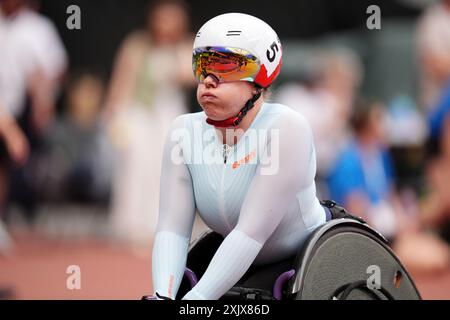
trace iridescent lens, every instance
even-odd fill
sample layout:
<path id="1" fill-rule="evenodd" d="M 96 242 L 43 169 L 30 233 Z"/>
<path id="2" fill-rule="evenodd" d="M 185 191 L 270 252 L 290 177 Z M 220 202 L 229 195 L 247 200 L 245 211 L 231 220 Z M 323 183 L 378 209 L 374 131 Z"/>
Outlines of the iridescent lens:
<path id="1" fill-rule="evenodd" d="M 241 49 L 225 47 L 206 47 L 194 50 L 193 55 L 193 68 L 194 74 L 198 81 L 202 82 L 207 75 L 212 74 L 221 82 L 246 81 L 254 81 L 260 69 L 260 64 L 257 58 L 247 51 Z"/>

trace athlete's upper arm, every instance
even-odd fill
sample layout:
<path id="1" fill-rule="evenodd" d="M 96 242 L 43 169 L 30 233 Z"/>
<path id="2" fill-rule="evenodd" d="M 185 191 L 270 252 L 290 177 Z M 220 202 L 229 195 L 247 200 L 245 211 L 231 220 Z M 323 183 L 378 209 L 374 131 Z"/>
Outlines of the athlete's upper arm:
<path id="1" fill-rule="evenodd" d="M 303 117 L 290 114 L 291 116 L 278 120 L 268 138 L 265 151 L 261 157 L 257 172 L 250 187 L 242 207 L 239 222 L 237 228 L 261 243 L 265 242 L 275 230 L 286 213 L 299 190 L 312 184 L 316 173 L 315 153 L 313 143 L 313 136 L 308 123 Z"/>
<path id="2" fill-rule="evenodd" d="M 160 196 L 159 217 L 157 231 L 170 231 L 178 234 L 181 236 L 189 238 L 191 234 L 193 223 L 195 216 L 195 205 L 193 189 L 191 177 L 188 169 L 182 158 L 182 144 L 185 116 L 179 116 L 173 123 L 165 142 L 164 147 L 162 170 L 161 175 Z"/>

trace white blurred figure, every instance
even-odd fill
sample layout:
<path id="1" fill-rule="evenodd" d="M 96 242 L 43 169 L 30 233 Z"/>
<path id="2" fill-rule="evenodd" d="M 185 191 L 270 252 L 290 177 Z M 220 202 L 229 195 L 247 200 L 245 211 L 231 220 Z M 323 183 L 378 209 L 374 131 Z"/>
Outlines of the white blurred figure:
<path id="1" fill-rule="evenodd" d="M 105 117 L 109 119 L 111 136 L 117 152 L 112 194 L 111 225 L 114 234 L 120 239 L 133 244 L 150 244 L 156 227 L 159 201 L 159 186 L 164 138 L 172 120 L 177 116 L 187 112 L 185 87 L 194 84 L 191 68 L 191 38 L 188 34 L 188 16 L 183 2 L 173 0 L 154 3 L 149 9 L 146 30 L 132 33 L 124 42 L 118 54 L 108 95 Z"/>
<path id="2" fill-rule="evenodd" d="M 50 120 L 53 112 L 55 94 L 67 66 L 67 55 L 54 25 L 49 19 L 29 8 L 26 0 L 0 0 L 1 7 L 4 15 L 0 28 L 0 96 L 8 112 L 15 117 L 19 117 L 23 110 L 25 102 L 26 94 L 30 95 L 32 100 L 34 125 L 39 129 L 44 129 Z"/>
<path id="3" fill-rule="evenodd" d="M 430 110 L 436 104 L 441 92 L 446 84 L 450 79 L 450 0 L 440 0 L 428 8 L 420 19 L 418 25 L 417 34 L 418 50 L 421 67 L 421 104 L 426 110 Z"/>
<path id="4" fill-rule="evenodd" d="M 54 25 L 50 20 L 30 8 L 28 0 L 0 0 L 0 8 L 3 16 L 0 20 L 0 135 L 2 145 L 0 155 L 0 216 L 4 213 L 6 198 L 10 184 L 8 180 L 8 172 L 25 166 L 33 149 L 32 139 L 41 136 L 45 131 L 52 120 L 56 95 L 67 65 L 67 55 Z M 26 113 L 26 101 L 28 96 L 30 103 L 30 117 L 23 121 Z"/>

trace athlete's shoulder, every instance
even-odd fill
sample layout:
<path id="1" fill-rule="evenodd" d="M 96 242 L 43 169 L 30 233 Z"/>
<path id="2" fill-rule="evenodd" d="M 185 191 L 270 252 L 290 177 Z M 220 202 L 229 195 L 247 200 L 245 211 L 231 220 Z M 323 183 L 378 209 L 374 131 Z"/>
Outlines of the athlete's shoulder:
<path id="1" fill-rule="evenodd" d="M 278 115 L 284 117 L 293 117 L 299 119 L 304 119 L 303 115 L 302 114 L 283 104 L 277 103 L 265 103 L 265 109 L 267 114 L 276 115 Z"/>
<path id="2" fill-rule="evenodd" d="M 292 127 L 302 128 L 305 130 L 310 130 L 309 124 L 305 117 L 301 114 L 292 109 L 285 105 L 277 103 L 265 103 L 265 112 L 267 116 L 273 119 L 273 127 L 289 127 L 294 126 Z"/>
<path id="3" fill-rule="evenodd" d="M 190 126 L 194 123 L 196 122 L 205 120 L 205 116 L 204 112 L 196 112 L 198 113 L 193 113 L 183 114 L 176 117 L 172 122 L 171 128 L 186 128 Z"/>

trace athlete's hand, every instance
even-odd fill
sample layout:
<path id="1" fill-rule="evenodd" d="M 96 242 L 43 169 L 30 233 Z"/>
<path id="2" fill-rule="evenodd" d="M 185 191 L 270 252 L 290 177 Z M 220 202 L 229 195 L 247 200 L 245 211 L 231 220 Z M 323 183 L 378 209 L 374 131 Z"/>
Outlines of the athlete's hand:
<path id="1" fill-rule="evenodd" d="M 154 294 L 156 295 L 143 296 L 141 300 L 173 300 L 167 297 L 162 296 L 157 293 Z"/>
<path id="2" fill-rule="evenodd" d="M 143 296 L 141 300 L 164 300 L 162 299 L 161 299 L 154 295 L 150 295 L 148 296 Z"/>

